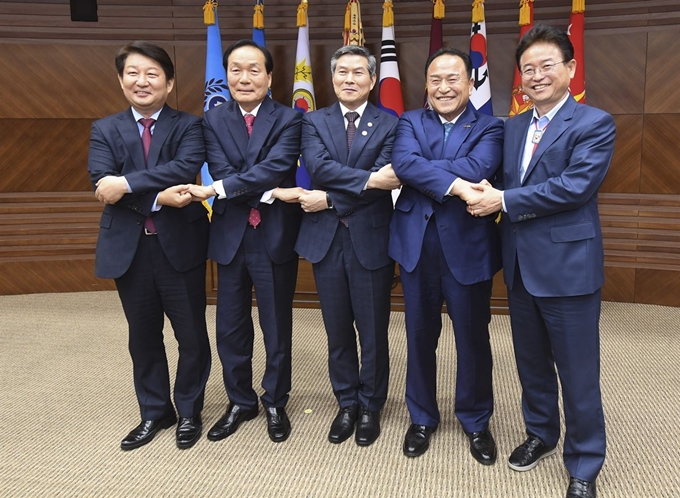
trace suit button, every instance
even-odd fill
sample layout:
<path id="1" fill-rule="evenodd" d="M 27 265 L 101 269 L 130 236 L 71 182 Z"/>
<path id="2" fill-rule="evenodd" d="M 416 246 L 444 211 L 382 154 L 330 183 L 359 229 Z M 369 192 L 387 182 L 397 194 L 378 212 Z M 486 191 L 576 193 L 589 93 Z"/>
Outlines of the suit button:
<path id="1" fill-rule="evenodd" d="M 136 222 L 137 225 L 141 225 L 142 223 L 143 222 L 139 220 L 137 221 Z"/>

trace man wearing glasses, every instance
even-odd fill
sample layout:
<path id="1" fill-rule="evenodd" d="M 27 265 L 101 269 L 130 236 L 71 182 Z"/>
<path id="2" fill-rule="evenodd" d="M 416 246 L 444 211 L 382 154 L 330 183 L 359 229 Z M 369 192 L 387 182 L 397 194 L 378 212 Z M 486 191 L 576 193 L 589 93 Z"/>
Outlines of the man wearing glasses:
<path id="1" fill-rule="evenodd" d="M 602 238 L 597 205 L 597 192 L 607 172 L 613 155 L 615 127 L 612 117 L 605 112 L 576 102 L 568 90 L 576 66 L 572 45 L 566 33 L 553 27 L 537 25 L 522 38 L 515 53 L 524 91 L 534 103 L 534 111 L 525 113 L 506 121 L 502 171 L 496 190 L 487 184 L 478 186 L 483 196 L 468 202 L 468 211 L 476 217 L 503 210 L 501 222 L 504 276 L 507 286 L 516 362 L 523 391 L 522 408 L 528 437 L 509 457 L 509 466 L 515 471 L 527 471 L 535 467 L 541 459 L 555 453 L 560 434 L 557 370 L 561 383 L 566 427 L 563 459 L 571 478 L 566 497 L 595 498 L 595 481 L 605 459 L 605 424 L 601 400 L 599 324 L 602 285 L 604 280 Z"/>

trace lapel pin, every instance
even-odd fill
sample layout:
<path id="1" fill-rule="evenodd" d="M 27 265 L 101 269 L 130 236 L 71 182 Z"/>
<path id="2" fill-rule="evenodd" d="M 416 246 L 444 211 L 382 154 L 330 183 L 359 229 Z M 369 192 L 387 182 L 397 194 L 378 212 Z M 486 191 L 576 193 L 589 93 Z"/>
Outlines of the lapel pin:
<path id="1" fill-rule="evenodd" d="M 372 122 L 368 122 L 367 125 L 368 127 L 372 127 L 373 125 L 373 123 Z"/>
<path id="2" fill-rule="evenodd" d="M 469 124 L 465 124 L 464 123 L 463 128 L 469 128 L 472 126 Z"/>
<path id="3" fill-rule="evenodd" d="M 365 136 L 368 134 L 366 130 L 364 130 L 363 132 L 362 130 L 362 135 Z M 369 122 L 369 126 L 371 126 L 370 124 Z"/>

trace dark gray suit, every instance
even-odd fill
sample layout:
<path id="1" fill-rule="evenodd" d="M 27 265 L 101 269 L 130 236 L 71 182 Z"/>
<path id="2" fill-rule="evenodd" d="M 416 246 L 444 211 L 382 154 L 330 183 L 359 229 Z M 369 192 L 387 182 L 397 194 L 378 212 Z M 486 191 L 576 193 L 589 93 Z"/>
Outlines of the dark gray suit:
<path id="1" fill-rule="evenodd" d="M 393 279 L 394 263 L 388 256 L 389 225 L 393 210 L 391 191 L 373 189 L 363 190 L 372 172 L 389 163 L 398 119 L 368 103 L 361 118 L 352 146 L 348 152 L 345 123 L 340 106 L 336 104 L 303 116 L 302 151 L 304 163 L 312 178 L 312 188 L 328 191 L 334 208 L 304 215 L 295 251 L 312 263 L 329 345 L 329 373 L 332 386 L 340 407 L 346 407 L 358 402 L 371 411 L 379 411 L 386 401 L 389 373 L 388 329 L 390 308 L 390 292 Z M 359 366 L 356 339 L 357 330 L 361 346 L 361 372 Z M 345 219 L 347 227 L 340 220 Z"/>

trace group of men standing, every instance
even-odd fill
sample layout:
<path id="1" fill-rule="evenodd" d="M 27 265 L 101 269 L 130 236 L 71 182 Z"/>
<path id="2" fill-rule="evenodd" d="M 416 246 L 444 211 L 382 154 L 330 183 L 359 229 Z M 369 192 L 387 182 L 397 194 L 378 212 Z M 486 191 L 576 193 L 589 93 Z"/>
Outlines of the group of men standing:
<path id="1" fill-rule="evenodd" d="M 246 39 L 229 46 L 223 58 L 232 100 L 207 112 L 203 120 L 171 108 L 165 103 L 175 81 L 172 61 L 162 48 L 142 41 L 127 46 L 115 57 L 120 83 L 131 108 L 93 123 L 88 167 L 97 198 L 105 204 L 96 256 L 96 275 L 115 280 L 129 327 L 129 345 L 142 422 L 122 440 L 121 449 L 134 449 L 150 442 L 159 430 L 176 425 L 177 447 L 192 447 L 202 435 L 201 410 L 211 362 L 205 315 L 205 256 L 217 262 L 218 280 L 216 339 L 229 406 L 206 436 L 214 442 L 229 437 L 243 422 L 256 418 L 261 401 L 272 442 L 288 439 L 292 426 L 285 409 L 291 387 L 292 306 L 299 255 L 311 262 L 328 340 L 329 377 L 339 408 L 327 435 L 332 444 L 354 437 L 358 446 L 369 446 L 380 436 L 380 412 L 388 396 L 390 293 L 397 261 L 404 292 L 408 353 L 405 397 L 411 419 L 402 452 L 411 458 L 425 453 L 441 419 L 437 403 L 436 355 L 444 302 L 453 324 L 457 353 L 455 413 L 469 439 L 471 456 L 484 465 L 494 464 L 498 452 L 488 425 L 493 412 L 492 361 L 489 332 L 492 279 L 503 263 L 528 439 L 511 453 L 508 465 L 516 471 L 530 470 L 543 458 L 554 453 L 560 434 L 556 364 L 562 386 L 566 421 L 564 460 L 571 477 L 567 496 L 595 497 L 595 480 L 605 458 L 605 435 L 599 383 L 599 317 L 603 267 L 602 241 L 597 209 L 597 192 L 611 160 L 615 130 L 611 116 L 594 108 L 577 105 L 567 90 L 574 70 L 573 48 L 564 32 L 539 24 L 521 40 L 516 55 L 525 93 L 534 101 L 535 110 L 507 121 L 477 113 L 469 102 L 474 83 L 469 55 L 456 49 L 442 48 L 427 59 L 425 71 L 429 109 L 408 111 L 399 120 L 367 101 L 376 81 L 376 60 L 364 47 L 346 46 L 336 51 L 330 62 L 336 104 L 304 115 L 267 97 L 274 65 L 269 51 Z M 253 388 L 252 361 L 254 334 L 251 306 L 254 287 L 267 358 L 260 399 Z M 163 339 L 164 313 L 169 317 L 180 348 L 173 403 Z M 295 172 L 300 154 L 313 182 L 310 189 L 295 186 Z M 206 159 L 214 184 L 192 184 Z M 199 201 L 214 197 L 212 223 Z M 402 187 L 394 208 L 391 190 Z"/>

